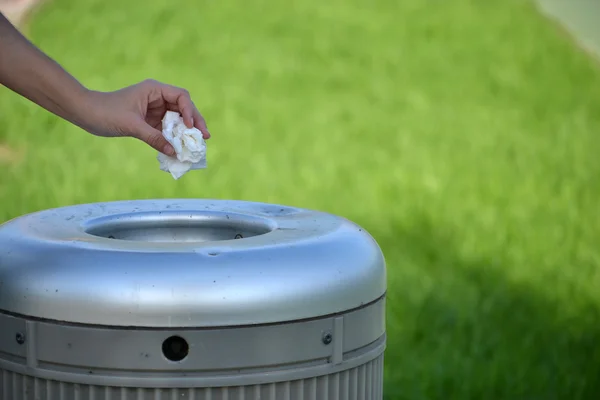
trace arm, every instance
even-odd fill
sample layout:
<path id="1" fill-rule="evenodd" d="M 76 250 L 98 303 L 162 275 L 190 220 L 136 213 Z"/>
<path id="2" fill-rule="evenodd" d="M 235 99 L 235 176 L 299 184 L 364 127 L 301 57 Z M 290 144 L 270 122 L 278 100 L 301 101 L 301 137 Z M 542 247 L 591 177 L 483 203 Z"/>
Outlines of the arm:
<path id="1" fill-rule="evenodd" d="M 0 13 L 0 84 L 27 98 L 45 109 L 95 135 L 107 137 L 116 137 L 129 136 L 142 140 L 157 150 L 168 155 L 174 155 L 174 150 L 163 137 L 160 128 L 162 118 L 167 110 L 179 112 L 188 128 L 195 127 L 201 131 L 206 140 L 210 137 L 205 121 L 195 106 L 186 90 L 151 80 L 145 81 L 114 92 L 100 92 L 88 90 L 56 62 L 46 55 L 28 40 Z"/>
<path id="2" fill-rule="evenodd" d="M 42 52 L 29 41 L 0 13 L 0 83 L 49 111 L 79 126 L 83 123 L 78 115 L 82 112 L 79 109 L 88 90 L 58 64 Z"/>

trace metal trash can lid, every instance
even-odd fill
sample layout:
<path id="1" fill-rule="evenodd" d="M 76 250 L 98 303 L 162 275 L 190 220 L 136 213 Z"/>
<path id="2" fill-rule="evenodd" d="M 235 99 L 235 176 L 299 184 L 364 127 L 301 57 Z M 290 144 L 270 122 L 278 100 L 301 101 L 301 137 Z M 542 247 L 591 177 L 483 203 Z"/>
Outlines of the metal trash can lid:
<path id="1" fill-rule="evenodd" d="M 379 247 L 370 235 L 357 225 L 343 218 L 320 212 L 270 204 L 237 201 L 181 199 L 127 201 L 86 204 L 46 210 L 17 218 L 0 225 L 0 311 L 44 319 L 74 323 L 115 326 L 162 327 L 200 327 L 252 325 L 306 319 L 338 313 L 362 306 L 383 296 L 386 289 L 385 261 Z"/>

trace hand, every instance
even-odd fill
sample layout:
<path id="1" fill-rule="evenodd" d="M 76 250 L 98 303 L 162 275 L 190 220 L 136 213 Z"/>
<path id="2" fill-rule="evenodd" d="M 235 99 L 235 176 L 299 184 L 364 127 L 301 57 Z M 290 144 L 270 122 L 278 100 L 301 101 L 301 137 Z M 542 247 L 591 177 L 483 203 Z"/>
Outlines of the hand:
<path id="1" fill-rule="evenodd" d="M 114 92 L 89 92 L 83 103 L 85 108 L 80 119 L 82 127 L 94 135 L 108 137 L 133 137 L 143 141 L 158 151 L 170 156 L 175 155 L 174 149 L 164 138 L 162 134 L 162 118 L 167 110 L 178 112 L 182 115 L 185 125 L 189 128 L 195 127 L 202 132 L 204 139 L 211 138 L 204 119 L 195 106 L 186 90 L 151 80 L 147 80 Z"/>
<path id="2" fill-rule="evenodd" d="M 183 116 L 185 124 L 188 128 L 196 127 L 202 132 L 205 139 L 210 137 L 204 120 L 194 105 L 187 91 L 182 89 L 150 80 L 113 92 L 106 93 L 91 91 L 87 89 L 57 63 L 32 44 L 0 12 L 0 80 L 0 84 L 23 96 L 56 115 L 96 135 L 109 137 L 128 136 L 138 138 L 166 155 L 174 155 L 174 150 L 162 136 L 161 121 L 167 110 L 178 112 Z"/>

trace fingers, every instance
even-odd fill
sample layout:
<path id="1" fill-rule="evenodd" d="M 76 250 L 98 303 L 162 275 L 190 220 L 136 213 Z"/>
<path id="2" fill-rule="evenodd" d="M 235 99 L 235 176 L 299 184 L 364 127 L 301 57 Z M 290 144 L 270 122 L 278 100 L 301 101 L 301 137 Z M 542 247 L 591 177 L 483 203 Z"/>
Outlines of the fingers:
<path id="1" fill-rule="evenodd" d="M 207 140 L 211 136 L 209 132 L 205 121 L 191 99 L 189 92 L 184 89 L 164 84 L 159 84 L 162 86 L 161 91 L 166 102 L 170 104 L 169 109 L 180 113 L 184 121 L 185 125 L 189 128 L 195 127 L 203 133 L 203 138 Z"/>
<path id="2" fill-rule="evenodd" d="M 195 127 L 200 130 L 203 134 L 203 138 L 208 140 L 211 136 L 208 130 L 206 123 L 204 119 L 198 110 L 195 107 L 194 118 L 194 127 Z"/>
<path id="3" fill-rule="evenodd" d="M 194 125 L 193 117 L 196 109 L 187 90 L 172 86 L 163 84 L 162 91 L 163 97 L 167 102 L 177 106 L 178 111 L 183 118 L 185 124 L 188 128 L 192 128 Z"/>
<path id="4" fill-rule="evenodd" d="M 143 141 L 149 145 L 156 150 L 166 155 L 171 156 L 175 156 L 175 150 L 164 137 L 162 134 L 162 132 L 154 128 L 149 125 L 143 120 L 139 120 L 134 127 L 134 131 L 132 135 L 133 136 Z"/>

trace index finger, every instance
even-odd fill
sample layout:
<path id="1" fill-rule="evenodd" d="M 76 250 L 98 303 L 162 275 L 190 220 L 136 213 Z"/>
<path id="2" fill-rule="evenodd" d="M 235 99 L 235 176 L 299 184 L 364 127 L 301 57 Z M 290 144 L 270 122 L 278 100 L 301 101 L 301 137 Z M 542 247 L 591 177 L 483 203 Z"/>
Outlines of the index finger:
<path id="1" fill-rule="evenodd" d="M 194 107 L 194 118 L 193 116 L 194 127 L 195 127 L 200 130 L 203 134 L 203 138 L 208 140 L 211 136 L 208 130 L 205 119 L 203 117 L 195 106 Z"/>
<path id="2" fill-rule="evenodd" d="M 166 102 L 173 106 L 176 106 L 177 110 L 181 115 L 186 126 L 190 128 L 194 127 L 194 115 L 197 111 L 195 106 L 192 101 L 188 91 L 184 89 L 168 85 L 164 85 L 161 91 L 163 97 Z"/>

